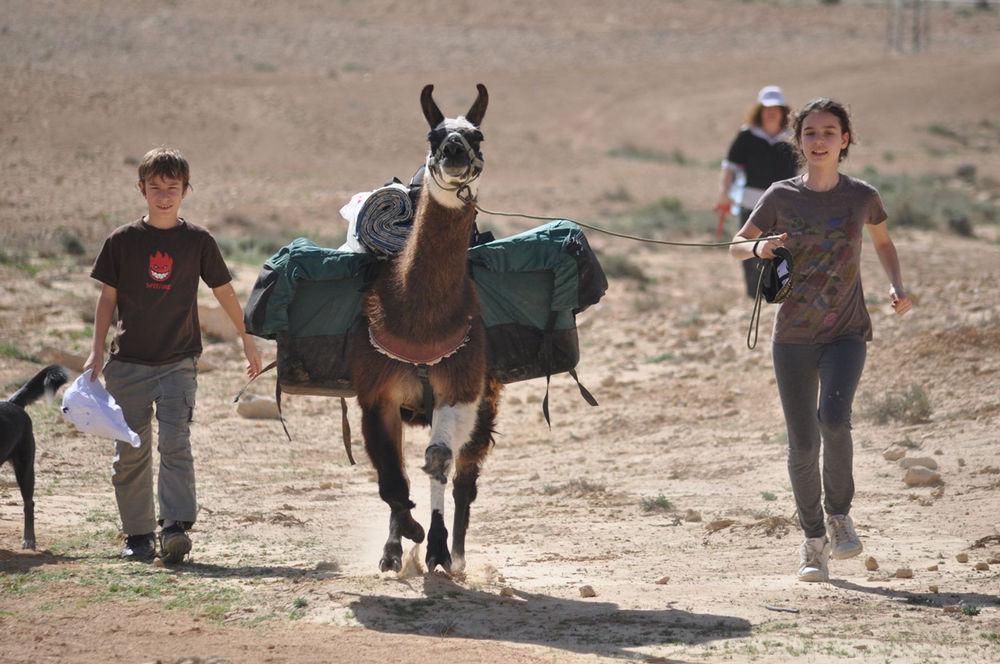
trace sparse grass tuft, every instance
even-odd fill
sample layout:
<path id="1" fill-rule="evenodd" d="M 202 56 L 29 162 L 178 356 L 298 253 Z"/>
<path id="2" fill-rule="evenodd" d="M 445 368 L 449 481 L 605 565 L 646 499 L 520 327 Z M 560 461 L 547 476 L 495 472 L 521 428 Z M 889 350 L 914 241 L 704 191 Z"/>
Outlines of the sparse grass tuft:
<path id="1" fill-rule="evenodd" d="M 641 506 L 644 512 L 666 512 L 674 510 L 674 506 L 671 500 L 666 497 L 661 493 L 657 497 L 653 498 L 646 497 L 641 500 Z"/>
<path id="2" fill-rule="evenodd" d="M 969 616 L 976 616 L 981 613 L 981 609 L 978 605 L 970 604 L 962 604 L 962 614 Z"/>
<path id="3" fill-rule="evenodd" d="M 0 343 L 0 357 L 5 357 L 13 359 L 37 363 L 41 363 L 41 360 L 34 355 L 24 352 L 14 345 L 6 342 Z"/>
<path id="4" fill-rule="evenodd" d="M 773 493 L 769 491 L 761 492 L 761 497 L 766 501 L 773 501 L 777 500 L 777 496 Z"/>
<path id="5" fill-rule="evenodd" d="M 647 284 L 653 281 L 644 271 L 641 266 L 636 263 L 626 256 L 617 254 L 599 254 L 599 259 L 602 267 L 606 275 L 610 278 L 617 278 L 630 279 L 643 284 Z"/>
<path id="6" fill-rule="evenodd" d="M 872 398 L 864 412 L 865 416 L 879 424 L 887 424 L 891 419 L 906 424 L 916 424 L 928 422 L 933 411 L 926 392 L 920 385 L 913 384 L 903 392 L 887 392 L 884 396 Z"/>
<path id="7" fill-rule="evenodd" d="M 293 607 L 297 609 L 302 609 L 308 606 L 309 603 L 307 599 L 303 597 L 297 597 L 293 602 Z"/>

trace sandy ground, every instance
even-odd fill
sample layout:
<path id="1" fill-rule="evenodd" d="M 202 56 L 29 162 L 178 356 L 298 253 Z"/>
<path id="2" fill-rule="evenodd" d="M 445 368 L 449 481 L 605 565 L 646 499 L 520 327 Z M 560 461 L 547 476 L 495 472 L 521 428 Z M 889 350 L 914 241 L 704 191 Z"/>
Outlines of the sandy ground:
<path id="1" fill-rule="evenodd" d="M 719 251 L 646 248 L 590 235 L 604 255 L 628 256 L 650 280 L 613 279 L 603 302 L 580 316 L 581 378 L 602 404 L 590 409 L 566 375 L 553 379 L 551 432 L 541 418 L 542 381 L 511 385 L 504 394 L 498 441 L 484 471 L 470 529 L 466 575 L 377 573 L 388 518 L 366 458 L 351 468 L 342 450 L 337 403 L 314 396 L 287 400 L 290 443 L 277 422 L 238 418 L 230 400 L 241 385 L 239 348 L 217 341 L 206 346 L 194 435 L 201 508 L 192 560 L 174 570 L 118 562 L 119 530 L 109 479 L 112 443 L 73 432 L 51 404 L 31 407 L 38 438 L 38 552 L 20 552 L 21 501 L 9 466 L 0 469 L 0 661 L 426 661 L 720 661 L 992 661 L 1000 659 L 1000 474 L 996 432 L 1000 403 L 1000 249 L 995 226 L 969 240 L 935 231 L 893 231 L 917 308 L 903 319 L 892 316 L 875 252 L 865 250 L 863 275 L 876 334 L 855 406 L 855 520 L 867 553 L 833 565 L 830 585 L 795 582 L 799 537 L 785 464 L 786 440 L 768 352 L 771 311 L 765 313 L 758 350 L 743 345 L 750 311 L 734 264 Z M 131 188 L 136 160 L 151 144 L 179 144 L 194 164 L 195 193 L 185 202 L 185 215 L 227 238 L 335 237 L 343 230 L 336 212 L 351 193 L 410 172 L 423 157 L 425 130 L 416 97 L 423 82 L 435 82 L 445 112 L 466 110 L 479 80 L 490 87 L 483 205 L 601 219 L 669 194 L 696 211 L 713 202 L 717 161 L 757 87 L 779 81 L 795 103 L 822 93 L 850 100 L 861 139 L 846 170 L 943 175 L 971 161 L 986 184 L 1000 180 L 997 144 L 958 144 L 927 128 L 936 123 L 962 133 L 996 120 L 999 13 L 935 9 L 931 52 L 900 57 L 884 49 L 885 14 L 874 6 L 779 2 L 516 3 L 492 9 L 435 0 L 417 7 L 392 2 L 290 5 L 213 3 L 213 11 L 168 3 L 0 3 L 0 169 L 0 250 L 0 384 L 6 394 L 38 369 L 48 347 L 83 353 L 97 288 L 85 276 L 101 237 L 144 209 Z M 923 387 L 933 410 L 927 422 L 880 424 L 868 413 L 884 394 Z M 938 462 L 942 486 L 909 489 L 883 451 L 894 446 Z M 428 433 L 408 431 L 407 452 L 418 518 L 428 525 L 428 485 L 418 467 Z M 607 152 L 629 144 L 684 156 L 672 162 L 613 158 Z M 246 295 L 260 264 L 233 262 L 240 295 Z M 67 232 L 84 243 L 84 255 L 67 259 L 59 242 Z M 481 219 L 502 234 L 531 224 Z M 274 385 L 265 377 L 252 390 L 266 395 Z"/>

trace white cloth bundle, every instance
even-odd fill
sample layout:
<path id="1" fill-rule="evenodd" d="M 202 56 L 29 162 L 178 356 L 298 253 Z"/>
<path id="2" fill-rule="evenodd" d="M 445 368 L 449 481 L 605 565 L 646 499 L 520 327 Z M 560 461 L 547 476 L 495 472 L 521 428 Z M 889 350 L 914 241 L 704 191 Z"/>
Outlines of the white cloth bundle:
<path id="1" fill-rule="evenodd" d="M 137 449 L 141 443 L 139 436 L 128 427 L 120 407 L 100 382 L 90 380 L 91 370 L 87 370 L 65 391 L 62 404 L 62 410 L 64 418 L 82 432 L 102 437 L 125 441 Z"/>

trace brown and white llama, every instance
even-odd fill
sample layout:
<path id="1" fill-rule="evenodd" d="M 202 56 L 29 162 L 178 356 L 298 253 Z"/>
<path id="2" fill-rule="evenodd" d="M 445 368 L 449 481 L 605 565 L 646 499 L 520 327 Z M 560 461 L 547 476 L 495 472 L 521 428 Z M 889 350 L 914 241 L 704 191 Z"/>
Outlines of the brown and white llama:
<path id="1" fill-rule="evenodd" d="M 365 323 L 352 332 L 348 354 L 351 378 L 361 409 L 365 448 L 378 475 L 379 495 L 390 507 L 389 533 L 380 563 L 380 570 L 401 570 L 402 536 L 418 543 L 424 539 L 424 528 L 410 515 L 413 508 L 402 452 L 402 410 L 432 412 L 432 418 L 425 412 L 419 423 L 432 425 L 423 468 L 431 483 L 431 520 L 425 561 L 430 572 L 439 566 L 451 572 L 464 569 L 465 539 L 481 464 L 489 452 L 502 384 L 488 375 L 486 339 L 477 294 L 467 266 L 467 250 L 475 216 L 476 179 L 482 168 L 480 125 L 488 103 L 488 91 L 480 83 L 476 100 L 464 117 L 445 118 L 432 98 L 433 85 L 426 85 L 421 94 L 422 111 L 430 126 L 430 146 L 422 190 L 409 236 L 402 251 L 377 276 L 363 303 Z M 449 554 L 444 516 L 444 494 L 454 459 L 454 515 L 452 549 Z"/>

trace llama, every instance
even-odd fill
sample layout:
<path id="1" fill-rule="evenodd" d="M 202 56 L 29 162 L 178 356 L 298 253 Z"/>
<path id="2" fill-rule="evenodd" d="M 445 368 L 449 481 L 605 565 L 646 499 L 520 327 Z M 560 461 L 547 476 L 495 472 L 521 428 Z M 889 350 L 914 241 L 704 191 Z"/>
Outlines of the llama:
<path id="1" fill-rule="evenodd" d="M 402 453 L 402 412 L 422 413 L 407 423 L 432 424 L 423 468 L 431 484 L 431 518 L 425 561 L 429 572 L 439 566 L 452 573 L 464 569 L 465 539 L 481 465 L 490 450 L 502 384 L 488 375 L 486 340 L 476 291 L 467 268 L 467 250 L 475 216 L 476 181 L 482 168 L 480 125 L 488 103 L 487 89 L 479 83 L 477 98 L 465 116 L 445 118 L 432 97 L 433 85 L 426 85 L 421 94 L 422 111 L 430 126 L 428 155 L 422 192 L 415 211 L 411 234 L 402 250 L 375 279 L 363 303 L 364 322 L 351 333 L 348 351 L 350 374 L 362 412 L 362 429 L 366 451 L 378 475 L 379 495 L 390 507 L 389 531 L 379 569 L 399 571 L 402 565 L 402 536 L 418 543 L 424 539 L 424 529 L 410 514 L 413 508 Z M 452 547 L 449 553 L 444 515 L 445 489 L 454 463 L 454 517 Z"/>

